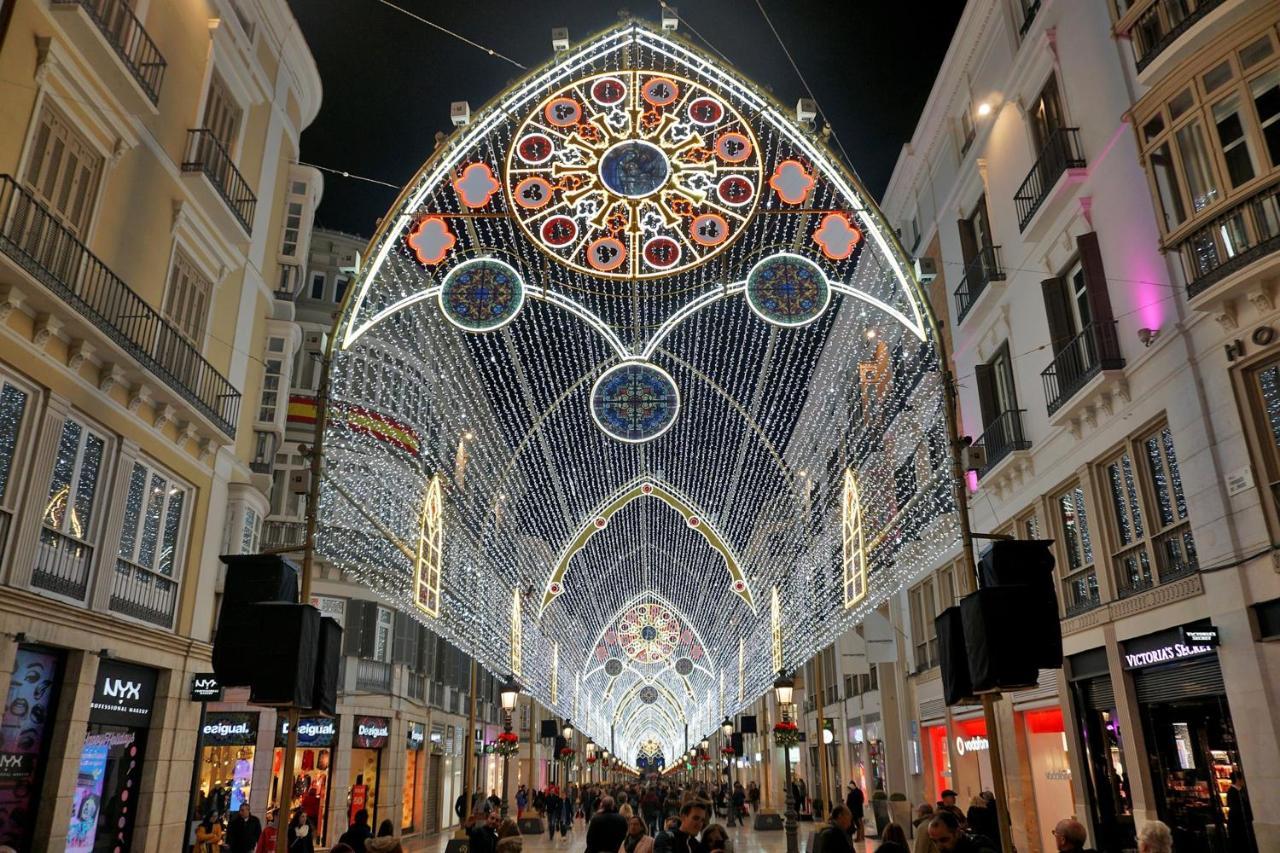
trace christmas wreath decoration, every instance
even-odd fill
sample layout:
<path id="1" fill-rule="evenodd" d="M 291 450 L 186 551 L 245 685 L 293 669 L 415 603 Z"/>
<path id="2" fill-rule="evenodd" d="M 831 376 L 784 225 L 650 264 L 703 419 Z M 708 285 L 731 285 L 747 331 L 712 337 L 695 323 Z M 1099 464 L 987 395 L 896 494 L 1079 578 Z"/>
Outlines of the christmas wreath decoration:
<path id="1" fill-rule="evenodd" d="M 566 767 L 572 766 L 576 759 L 576 751 L 569 747 L 565 747 L 560 750 L 558 758 Z"/>
<path id="2" fill-rule="evenodd" d="M 788 748 L 795 746 L 800 742 L 800 733 L 796 723 L 788 721 L 781 721 L 773 726 L 774 739 L 777 746 Z"/>
<path id="3" fill-rule="evenodd" d="M 497 735 L 496 739 L 488 745 L 488 751 L 494 754 L 504 757 L 514 756 L 518 753 L 519 745 L 519 739 L 517 734 L 513 732 L 504 732 Z"/>

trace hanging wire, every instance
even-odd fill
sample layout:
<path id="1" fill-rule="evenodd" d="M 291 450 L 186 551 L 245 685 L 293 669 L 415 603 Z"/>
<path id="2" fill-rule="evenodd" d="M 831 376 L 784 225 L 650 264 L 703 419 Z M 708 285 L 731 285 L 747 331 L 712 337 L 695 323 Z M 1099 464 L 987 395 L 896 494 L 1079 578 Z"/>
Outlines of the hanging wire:
<path id="1" fill-rule="evenodd" d="M 328 173 L 338 175 L 342 177 L 362 181 L 387 187 L 397 191 L 401 190 L 402 186 L 378 179 L 355 174 L 345 170 L 340 170 L 298 160 L 294 162 L 298 165 L 313 168 Z"/>
<path id="2" fill-rule="evenodd" d="M 734 64 L 730 58 L 716 47 L 697 30 L 687 19 L 682 16 L 676 8 L 671 6 L 664 0 L 659 0 L 659 6 L 664 10 L 674 15 L 678 21 L 697 37 L 709 49 L 728 64 L 732 66 Z"/>
<path id="3" fill-rule="evenodd" d="M 515 60 L 491 48 L 486 47 L 460 34 L 433 22 L 388 0 L 374 0 L 383 5 L 395 10 L 419 22 L 427 25 L 456 39 L 480 50 L 493 57 L 501 59 L 523 70 L 527 70 L 526 66 Z"/>

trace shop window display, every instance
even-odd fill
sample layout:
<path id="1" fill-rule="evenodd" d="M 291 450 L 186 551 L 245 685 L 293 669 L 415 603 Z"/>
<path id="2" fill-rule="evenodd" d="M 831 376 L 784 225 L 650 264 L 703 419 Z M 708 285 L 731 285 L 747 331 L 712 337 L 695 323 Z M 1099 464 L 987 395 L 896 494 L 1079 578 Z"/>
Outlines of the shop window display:
<path id="1" fill-rule="evenodd" d="M 332 751 L 336 741 L 337 721 L 332 719 L 304 717 L 299 720 L 293 787 L 290 793 L 287 811 L 280 815 L 281 800 L 280 789 L 284 758 L 287 721 L 282 719 L 277 729 L 276 746 L 273 757 L 271 789 L 268 800 L 268 818 L 273 819 L 278 827 L 286 825 L 295 809 L 300 809 L 306 813 L 316 833 L 316 847 L 324 847 L 327 843 L 328 820 L 330 801 Z"/>
<path id="2" fill-rule="evenodd" d="M 49 740 L 56 703 L 57 685 L 62 666 L 61 654 L 55 650 L 31 646 L 19 646 L 0 725 L 0 842 L 21 851 L 29 848 L 43 774 L 48 754 Z"/>
<path id="3" fill-rule="evenodd" d="M 420 800 L 418 783 L 425 739 L 425 726 L 420 723 L 408 723 L 406 737 L 406 754 L 404 783 L 402 790 L 402 815 L 401 828 L 402 832 L 412 832 L 418 825 L 418 813 Z"/>
<path id="4" fill-rule="evenodd" d="M 354 821 L 354 815 L 361 809 L 367 810 L 371 817 L 377 814 L 378 796 L 381 778 L 382 754 L 389 738 L 390 719 L 382 717 L 362 716 L 355 719 L 352 735 L 351 766 L 347 794 L 348 825 Z"/>
<path id="5" fill-rule="evenodd" d="M 259 714 L 250 712 L 230 712 L 226 713 L 208 713 L 202 725 L 198 785 L 193 820 L 198 821 L 208 814 L 223 820 L 229 819 L 250 796 Z"/>

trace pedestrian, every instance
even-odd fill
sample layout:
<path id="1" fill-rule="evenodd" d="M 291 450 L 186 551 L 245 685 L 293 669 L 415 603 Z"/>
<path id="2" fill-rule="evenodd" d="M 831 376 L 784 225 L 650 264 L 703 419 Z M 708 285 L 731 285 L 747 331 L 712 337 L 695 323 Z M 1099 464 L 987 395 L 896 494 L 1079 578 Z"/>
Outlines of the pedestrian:
<path id="1" fill-rule="evenodd" d="M 348 828 L 338 839 L 339 843 L 345 843 L 349 845 L 355 850 L 359 851 L 364 849 L 365 841 L 373 836 L 373 832 L 369 824 L 368 810 L 362 808 L 356 811 L 353 821 Z"/>
<path id="2" fill-rule="evenodd" d="M 969 831 L 975 835 L 983 836 L 990 841 L 998 852 L 1000 848 L 998 819 L 993 802 L 989 801 L 984 795 L 980 794 L 972 798 L 966 817 Z"/>
<path id="3" fill-rule="evenodd" d="M 748 801 L 753 814 L 758 813 L 761 797 L 760 788 L 753 779 L 748 786 Z"/>
<path id="4" fill-rule="evenodd" d="M 470 853 L 496 853 L 497 839 L 497 830 L 500 823 L 499 816 L 495 813 L 486 815 L 479 811 L 474 811 L 469 821 L 470 825 L 467 832 L 470 843 Z"/>
<path id="5" fill-rule="evenodd" d="M 902 826 L 894 822 L 889 822 L 880 833 L 880 842 L 876 849 L 878 853 L 912 853 L 905 831 Z"/>
<path id="6" fill-rule="evenodd" d="M 852 823 L 852 815 L 847 806 L 839 805 L 831 809 L 828 824 L 816 834 L 814 846 L 816 853 L 854 853 L 851 835 Z"/>
<path id="7" fill-rule="evenodd" d="M 914 841 L 911 853 L 937 853 L 937 849 L 929 835 L 928 826 L 935 814 L 933 806 L 927 803 L 922 803 L 917 810 L 917 816 L 913 822 Z"/>
<path id="8" fill-rule="evenodd" d="M 554 840 L 556 832 L 559 827 L 559 822 L 561 814 L 562 802 L 555 786 L 551 786 L 547 789 L 544 799 L 544 806 L 548 824 L 549 840 Z"/>
<path id="9" fill-rule="evenodd" d="M 703 846 L 697 837 L 707 822 L 709 807 L 705 800 L 697 799 L 690 799 L 683 804 L 680 811 L 680 824 L 673 833 L 670 853 L 705 853 Z"/>
<path id="10" fill-rule="evenodd" d="M 522 853 L 523 841 L 516 820 L 508 818 L 501 821 L 497 831 L 498 840 L 495 853 Z"/>
<path id="11" fill-rule="evenodd" d="M 223 828 L 220 822 L 216 821 L 214 816 L 211 812 L 206 814 L 201 823 L 197 826 L 195 836 L 196 841 L 195 850 L 199 853 L 219 853 L 223 840 Z"/>
<path id="12" fill-rule="evenodd" d="M 524 811 L 527 807 L 529 801 L 527 789 L 522 785 L 518 789 L 516 795 L 517 815 L 517 819 L 522 818 Z"/>
<path id="13" fill-rule="evenodd" d="M 309 815 L 302 808 L 295 810 L 287 830 L 287 853 L 314 853 L 315 845 L 314 834 Z"/>
<path id="14" fill-rule="evenodd" d="M 681 821 L 678 815 L 672 815 L 667 818 L 662 829 L 654 835 L 653 853 L 672 853 L 672 846 L 674 841 L 675 833 L 680 827 Z"/>
<path id="15" fill-rule="evenodd" d="M 951 809 L 943 809 L 928 823 L 928 834 L 939 853 L 996 853 L 995 848 L 986 837 L 967 834 L 962 829 L 961 820 Z"/>
<path id="16" fill-rule="evenodd" d="M 240 806 L 236 815 L 232 817 L 228 825 L 225 840 L 230 853 L 252 853 L 255 849 L 262 830 L 259 819 L 251 814 L 249 803 L 245 801 Z"/>
<path id="17" fill-rule="evenodd" d="M 606 796 L 601 800 L 600 813 L 594 816 L 587 826 L 586 839 L 586 853 L 616 853 L 622 845 L 628 831 L 628 820 L 621 815 L 612 797 Z"/>
<path id="18" fill-rule="evenodd" d="M 562 799 L 560 829 L 562 838 L 566 836 L 568 831 L 572 828 L 576 810 L 576 802 L 578 794 L 577 787 L 571 784 Z"/>
<path id="19" fill-rule="evenodd" d="M 846 805 L 851 812 L 854 831 L 854 840 L 859 842 L 863 841 L 865 832 L 864 823 L 865 795 L 861 788 L 854 782 L 850 782 L 848 792 L 846 796 Z"/>
<path id="20" fill-rule="evenodd" d="M 706 853 L 733 853 L 732 845 L 725 827 L 717 823 L 713 823 L 704 830 L 702 836 L 702 844 Z"/>
<path id="21" fill-rule="evenodd" d="M 1058 822 L 1053 831 L 1057 852 L 1062 853 L 1098 853 L 1092 849 L 1086 850 L 1087 832 L 1083 824 L 1076 820 L 1068 818 Z"/>
<path id="22" fill-rule="evenodd" d="M 1257 846 L 1253 831 L 1253 817 L 1250 803 L 1245 790 L 1245 779 L 1242 771 L 1233 771 L 1230 775 L 1230 785 L 1227 792 L 1228 819 L 1227 823 L 1229 847 L 1230 853 L 1256 853 Z"/>
<path id="23" fill-rule="evenodd" d="M 728 826 L 742 825 L 742 816 L 745 810 L 746 796 L 745 787 L 739 782 L 734 785 L 732 793 L 729 798 L 729 807 Z"/>
<path id="24" fill-rule="evenodd" d="M 342 842 L 337 842 L 327 853 L 358 853 L 349 845 Z"/>
<path id="25" fill-rule="evenodd" d="M 628 822 L 628 831 L 619 850 L 619 853 L 651 853 L 654 849 L 654 839 L 647 832 L 647 828 L 644 820 L 637 816 L 633 816 Z"/>
<path id="26" fill-rule="evenodd" d="M 401 840 L 398 836 L 392 835 L 380 836 L 366 841 L 365 848 L 366 853 L 404 853 Z"/>
<path id="27" fill-rule="evenodd" d="M 1173 853 L 1172 833 L 1168 825 L 1158 820 L 1145 822 L 1138 834 L 1138 853 Z"/>
<path id="28" fill-rule="evenodd" d="M 394 823 L 389 819 L 383 819 L 375 836 L 381 838 L 395 835 Z"/>
<path id="29" fill-rule="evenodd" d="M 937 805 L 940 809 L 944 807 L 956 807 L 958 794 L 953 789 L 944 789 L 940 794 L 940 799 Z"/>

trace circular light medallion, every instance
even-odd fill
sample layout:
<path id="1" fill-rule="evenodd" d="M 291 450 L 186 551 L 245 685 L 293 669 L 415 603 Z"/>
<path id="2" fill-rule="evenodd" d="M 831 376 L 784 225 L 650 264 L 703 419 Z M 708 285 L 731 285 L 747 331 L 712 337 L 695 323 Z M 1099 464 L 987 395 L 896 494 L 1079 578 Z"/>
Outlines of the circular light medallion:
<path id="1" fill-rule="evenodd" d="M 591 393 L 591 414 L 598 427 L 613 438 L 626 442 L 635 443 L 648 441 L 659 436 L 669 429 L 677 417 L 680 405 L 678 388 L 670 375 L 648 362 L 628 361 L 614 367 L 604 373 L 596 380 Z"/>
<path id="2" fill-rule="evenodd" d="M 554 147 L 550 138 L 544 134 L 534 133 L 524 137 L 517 143 L 516 152 L 520 160 L 529 165 L 539 165 L 549 160 L 554 152 Z"/>
<path id="3" fill-rule="evenodd" d="M 689 104 L 688 114 L 691 121 L 702 127 L 711 127 L 719 123 L 723 117 L 724 111 L 723 106 L 715 99 L 708 97 L 702 97 L 694 100 Z"/>
<path id="4" fill-rule="evenodd" d="M 668 236 L 658 236 L 648 240 L 643 249 L 644 259 L 647 264 L 655 269 L 665 269 L 674 265 L 679 261 L 681 254 L 680 244 Z"/>
<path id="5" fill-rule="evenodd" d="M 552 186 L 547 180 L 541 177 L 534 176 L 522 180 L 515 189 L 514 196 L 517 204 L 526 209 L 538 209 L 546 205 L 552 198 Z"/>
<path id="6" fill-rule="evenodd" d="M 763 259 L 754 266 L 747 277 L 746 296 L 750 308 L 765 321 L 781 326 L 798 327 L 812 322 L 822 314 L 830 300 L 830 287 L 822 270 L 813 262 L 803 257 L 787 253 L 781 253 Z"/>
<path id="7" fill-rule="evenodd" d="M 568 97 L 559 97 L 548 103 L 544 111 L 547 122 L 557 128 L 565 128 L 577 123 L 582 115 L 582 109 L 576 100 Z"/>
<path id="8" fill-rule="evenodd" d="M 692 660 L 686 657 L 681 657 L 675 661 L 675 669 L 677 673 L 682 676 L 688 676 L 694 671 L 694 664 Z"/>
<path id="9" fill-rule="evenodd" d="M 625 98 L 627 91 L 625 84 L 616 77 L 605 77 L 597 80 L 591 87 L 590 91 L 593 100 L 600 105 L 609 106 L 619 103 Z"/>
<path id="10" fill-rule="evenodd" d="M 670 657 L 677 647 L 679 638 L 679 622 L 671 611 L 657 603 L 643 603 L 635 606 L 621 617 L 618 627 L 618 643 L 629 657 L 640 663 L 657 663 Z"/>
<path id="11" fill-rule="evenodd" d="M 657 689 L 651 685 L 645 685 L 639 692 L 638 697 L 643 704 L 654 704 L 657 700 L 659 695 Z"/>
<path id="12" fill-rule="evenodd" d="M 576 222 L 567 216 L 557 215 L 549 218 L 544 222 L 540 230 L 542 238 L 547 244 L 553 247 L 561 247 L 572 243 L 577 236 L 578 230 Z"/>
<path id="13" fill-rule="evenodd" d="M 511 321 L 522 307 L 524 296 L 523 282 L 517 271 L 505 263 L 492 259 L 473 259 L 460 264 L 449 272 L 439 293 L 439 302 L 446 319 L 463 329 L 472 332 L 485 332 L 497 329 Z"/>
<path id="14" fill-rule="evenodd" d="M 602 183 L 614 194 L 627 198 L 643 198 L 653 194 L 666 183 L 670 169 L 666 155 L 656 145 L 642 140 L 625 140 L 610 147 L 600 159 L 599 173 Z"/>
<path id="15" fill-rule="evenodd" d="M 622 673 L 623 667 L 622 662 L 616 658 L 612 658 L 607 660 L 604 667 L 606 674 L 612 677 L 616 677 Z"/>

